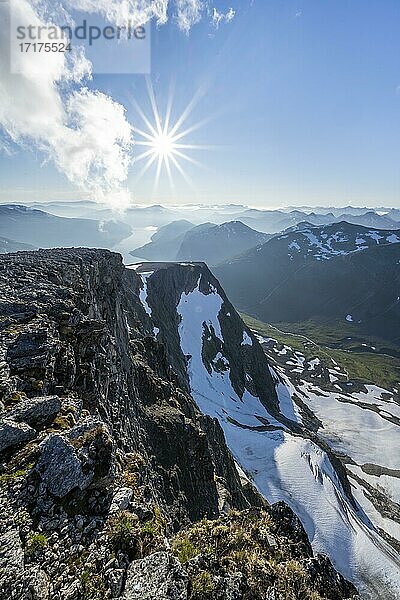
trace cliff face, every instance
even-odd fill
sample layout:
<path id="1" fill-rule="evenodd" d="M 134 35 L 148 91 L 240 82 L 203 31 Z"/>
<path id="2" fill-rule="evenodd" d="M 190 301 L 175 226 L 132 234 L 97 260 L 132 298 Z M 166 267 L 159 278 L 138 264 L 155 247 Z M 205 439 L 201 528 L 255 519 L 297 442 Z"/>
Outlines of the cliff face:
<path id="1" fill-rule="evenodd" d="M 149 282 L 146 299 L 143 294 L 146 279 L 122 265 L 120 257 L 105 250 L 62 249 L 0 256 L 0 418 L 0 598 L 76 599 L 113 598 L 309 598 L 350 598 L 356 592 L 322 559 L 315 559 L 299 521 L 286 506 L 272 510 L 244 477 L 240 477 L 217 420 L 201 414 L 192 397 L 187 367 L 188 357 L 181 348 L 177 308 L 183 289 L 192 290 L 206 268 L 202 266 L 176 267 L 172 277 L 161 270 Z M 250 521 L 240 520 L 242 530 L 261 522 L 268 515 L 271 539 L 260 542 L 253 530 L 258 551 L 266 561 L 273 548 L 285 548 L 274 562 L 286 564 L 293 559 L 302 570 L 300 588 L 315 596 L 296 593 L 296 583 L 288 583 L 291 596 L 280 590 L 287 575 L 278 572 L 265 583 L 272 595 L 258 596 L 244 566 L 224 564 L 220 556 L 198 547 L 189 558 L 182 555 L 182 544 L 193 544 L 181 532 L 203 518 L 214 520 L 231 510 L 255 511 Z M 261 378 L 258 361 L 265 360 L 260 348 L 248 353 L 243 345 L 244 325 L 225 297 L 221 324 L 231 365 L 231 387 L 241 398 L 249 390 L 257 394 L 273 415 L 279 409 L 271 377 Z M 211 327 L 204 348 L 204 363 L 219 364 L 220 342 Z M 233 518 L 220 526 L 238 531 Z M 290 550 L 290 543 L 302 546 L 297 554 Z M 214 285 L 208 273 L 203 286 Z M 232 573 L 236 573 L 235 585 L 231 585 Z M 207 536 L 215 535 L 211 524 Z"/>

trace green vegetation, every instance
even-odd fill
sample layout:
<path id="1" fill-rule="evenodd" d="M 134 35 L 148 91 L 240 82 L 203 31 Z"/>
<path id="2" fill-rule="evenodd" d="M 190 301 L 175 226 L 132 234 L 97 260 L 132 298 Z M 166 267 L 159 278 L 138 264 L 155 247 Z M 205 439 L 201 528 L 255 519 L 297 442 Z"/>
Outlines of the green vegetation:
<path id="1" fill-rule="evenodd" d="M 139 487 L 139 473 L 141 469 L 145 466 L 145 461 L 143 457 L 137 452 L 133 452 L 126 455 L 124 462 L 123 460 L 122 469 L 121 484 L 126 487 L 133 489 L 134 496 L 137 501 L 141 501 L 141 493 Z"/>
<path id="2" fill-rule="evenodd" d="M 107 591 L 103 578 L 99 575 L 95 574 L 88 570 L 85 570 L 82 575 L 80 580 L 82 587 L 82 600 L 103 600 Z"/>
<path id="3" fill-rule="evenodd" d="M 186 563 L 197 556 L 200 552 L 199 548 L 194 545 L 185 535 L 175 538 L 173 546 L 173 551 L 176 556 L 182 565 Z"/>
<path id="4" fill-rule="evenodd" d="M 158 507 L 154 505 L 153 510 L 153 517 L 142 523 L 140 523 L 137 516 L 127 511 L 120 511 L 111 516 L 108 520 L 106 530 L 111 545 L 114 551 L 120 550 L 126 553 L 132 560 L 146 556 L 161 546 L 165 536 L 167 524 Z"/>
<path id="5" fill-rule="evenodd" d="M 285 323 L 275 323 L 276 327 L 283 332 L 289 332 L 293 334 L 298 334 L 310 338 L 317 343 L 332 348 L 344 349 L 358 352 L 364 343 L 365 352 L 375 347 L 378 354 L 386 354 L 397 356 L 400 350 L 399 346 L 385 339 L 375 336 L 363 331 L 361 324 L 345 321 L 333 320 L 320 322 L 312 319 L 303 322 Z"/>
<path id="6" fill-rule="evenodd" d="M 400 380 L 400 368 L 399 359 L 373 352 L 358 352 L 325 346 L 321 340 L 329 340 L 331 334 L 328 329 L 324 333 L 321 325 L 319 331 L 315 326 L 307 336 L 300 333 L 289 333 L 269 324 L 264 323 L 246 315 L 242 314 L 242 318 L 249 327 L 263 336 L 272 338 L 283 344 L 290 346 L 293 350 L 302 352 L 308 359 L 318 356 L 327 368 L 331 368 L 337 364 L 347 373 L 349 379 L 353 379 L 387 388 L 398 387 Z M 307 324 L 287 324 L 286 327 L 291 327 L 299 331 L 306 330 Z M 310 337 L 314 335 L 319 336 L 316 338 Z"/>
<path id="7" fill-rule="evenodd" d="M 213 594 L 215 587 L 211 575 L 207 571 L 203 571 L 193 577 L 191 581 L 191 594 L 190 596 L 191 600 L 205 600 L 209 598 Z"/>
<path id="8" fill-rule="evenodd" d="M 165 536 L 167 524 L 158 507 L 154 505 L 153 510 L 154 517 L 150 520 L 145 522 L 142 527 L 142 533 L 147 534 L 154 536 Z"/>
<path id="9" fill-rule="evenodd" d="M 33 468 L 34 464 L 29 464 L 26 468 L 11 472 L 8 472 L 0 475 L 0 485 L 6 486 L 14 482 L 18 477 L 22 477 L 26 476 L 29 471 Z"/>
<path id="10" fill-rule="evenodd" d="M 29 534 L 27 542 L 25 548 L 24 552 L 26 557 L 32 556 L 36 553 L 44 550 L 48 543 L 47 537 L 41 533 L 35 532 Z"/>
<path id="11" fill-rule="evenodd" d="M 172 551 L 181 563 L 186 563 L 197 556 L 202 555 L 204 560 L 192 563 L 190 571 L 190 600 L 212 600 L 214 596 L 214 575 L 228 577 L 240 571 L 244 575 L 243 580 L 246 590 L 243 597 L 261 600 L 266 597 L 267 592 L 276 591 L 276 598 L 288 600 L 320 600 L 320 596 L 316 591 L 300 558 L 293 561 L 292 545 L 286 538 L 281 541 L 277 534 L 275 524 L 268 512 L 262 510 L 241 512 L 231 511 L 230 515 L 213 521 L 205 519 L 178 533 L 172 540 Z"/>
<path id="12" fill-rule="evenodd" d="M 141 528 L 137 516 L 127 511 L 122 511 L 111 516 L 108 520 L 106 531 L 112 547 L 114 551 L 120 550 L 128 554 L 131 560 L 141 558 L 142 554 Z"/>
<path id="13" fill-rule="evenodd" d="M 79 570 L 80 571 L 84 565 L 89 555 L 89 551 L 86 549 L 81 552 L 72 555 L 67 558 L 66 563 L 68 567 L 69 573 L 75 576 Z"/>

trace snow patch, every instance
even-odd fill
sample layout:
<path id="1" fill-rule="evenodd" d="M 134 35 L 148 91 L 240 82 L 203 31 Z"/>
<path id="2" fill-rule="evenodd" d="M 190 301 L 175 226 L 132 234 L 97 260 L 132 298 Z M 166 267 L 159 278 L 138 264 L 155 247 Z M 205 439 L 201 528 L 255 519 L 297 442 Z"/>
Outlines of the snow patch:
<path id="1" fill-rule="evenodd" d="M 244 329 L 243 334 L 243 338 L 242 345 L 245 345 L 252 346 L 253 344 L 252 340 L 246 331 Z"/>

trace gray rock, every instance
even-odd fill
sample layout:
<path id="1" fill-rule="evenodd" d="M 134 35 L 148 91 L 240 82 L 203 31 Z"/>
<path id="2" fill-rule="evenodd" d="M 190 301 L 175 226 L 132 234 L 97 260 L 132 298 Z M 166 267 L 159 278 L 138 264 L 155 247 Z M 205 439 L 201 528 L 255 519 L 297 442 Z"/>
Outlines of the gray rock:
<path id="1" fill-rule="evenodd" d="M 79 581 L 73 581 L 69 586 L 64 592 L 64 600 L 75 600 L 79 595 L 80 586 Z"/>
<path id="2" fill-rule="evenodd" d="M 21 444 L 26 443 L 35 438 L 37 434 L 35 430 L 25 423 L 17 423 L 12 420 L 4 419 L 0 421 L 0 452 Z"/>
<path id="3" fill-rule="evenodd" d="M 13 420 L 19 423 L 24 422 L 34 427 L 39 427 L 52 422 L 61 409 L 61 402 L 58 396 L 44 396 L 20 401 L 14 409 L 7 414 Z"/>
<path id="4" fill-rule="evenodd" d="M 143 559 L 132 562 L 129 568 L 126 585 L 122 600 L 187 600 L 188 596 L 188 577 L 178 560 L 173 556 L 166 552 L 157 552 Z"/>
<path id="5" fill-rule="evenodd" d="M 110 589 L 113 598 L 116 598 L 120 596 L 122 590 L 124 579 L 124 569 L 116 569 L 110 573 L 108 577 Z"/>
<path id="6" fill-rule="evenodd" d="M 26 590 L 29 590 L 32 600 L 49 600 L 49 594 L 50 582 L 47 575 L 44 571 L 37 567 L 33 567 L 26 571 L 24 575 L 24 586 Z"/>
<path id="7" fill-rule="evenodd" d="M 116 512 L 119 510 L 124 510 L 128 507 L 133 495 L 133 490 L 130 488 L 125 488 L 125 487 L 117 490 L 113 497 L 109 512 L 112 513 Z"/>
<path id="8" fill-rule="evenodd" d="M 58 497 L 63 497 L 75 488 L 85 489 L 89 485 L 93 478 L 93 471 L 86 474 L 83 471 L 81 462 L 78 457 L 73 446 L 68 442 L 60 434 L 54 434 L 47 437 L 40 445 L 42 451 L 41 456 L 37 464 L 36 469 L 47 488 L 52 494 Z"/>
<path id="9" fill-rule="evenodd" d="M 0 536 L 0 573 L 4 570 L 10 571 L 14 569 L 18 571 L 22 571 L 24 567 L 24 555 L 19 535 L 17 530 L 11 529 Z"/>

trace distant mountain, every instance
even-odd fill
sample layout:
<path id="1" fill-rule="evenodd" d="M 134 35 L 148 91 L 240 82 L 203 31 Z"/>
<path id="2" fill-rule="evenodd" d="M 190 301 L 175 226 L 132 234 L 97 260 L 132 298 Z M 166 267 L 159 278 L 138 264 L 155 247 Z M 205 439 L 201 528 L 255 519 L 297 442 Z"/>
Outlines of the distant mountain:
<path id="1" fill-rule="evenodd" d="M 66 218 L 57 216 L 41 211 L 18 205 L 0 205 L 0 235 L 9 238 L 19 240 L 39 248 L 80 246 L 91 247 L 101 247 L 110 248 L 123 239 L 129 236 L 131 232 L 130 226 L 124 223 L 116 221 L 99 221 L 88 219 Z"/>
<path id="2" fill-rule="evenodd" d="M 290 212 L 296 210 L 301 211 L 307 214 L 314 212 L 322 215 L 331 213 L 337 218 L 344 215 L 363 215 L 368 212 L 372 211 L 385 213 L 390 210 L 387 208 L 373 209 L 366 207 L 355 207 L 351 206 L 339 207 L 329 206 L 331 207 L 317 206 L 312 207 L 310 206 L 302 206 L 294 207 L 292 206 L 281 209 L 286 212 Z"/>
<path id="3" fill-rule="evenodd" d="M 196 226 L 193 223 L 187 220 L 178 220 L 170 223 L 164 226 L 159 228 L 153 235 L 151 239 L 154 242 L 160 243 L 175 240 L 178 236 L 183 235 L 189 230 Z"/>
<path id="4" fill-rule="evenodd" d="M 342 222 L 338 224 L 321 227 L 305 225 L 285 234 L 276 236 L 264 245 L 218 267 L 214 271 L 238 308 L 266 322 L 296 322 L 308 319 L 346 321 L 368 333 L 399 342 L 400 338 L 400 230 L 390 231 L 370 229 Z"/>
<path id="5" fill-rule="evenodd" d="M 391 209 L 384 215 L 388 218 L 390 218 L 395 221 L 400 221 L 400 209 Z"/>
<path id="6" fill-rule="evenodd" d="M 158 231 L 152 235 L 150 242 L 140 247 L 133 250 L 129 253 L 134 257 L 144 258 L 147 260 L 155 260 L 174 261 L 181 243 L 187 231 L 193 228 L 194 224 L 186 220 L 178 220 L 170 223 L 158 229 Z"/>
<path id="7" fill-rule="evenodd" d="M 199 261 L 214 265 L 236 256 L 267 241 L 270 236 L 252 229 L 239 221 L 234 221 L 217 225 L 210 223 L 205 223 L 195 226 L 187 221 L 176 221 L 160 229 L 151 237 L 151 242 L 139 248 L 132 250 L 131 255 L 153 261 Z"/>
<path id="8" fill-rule="evenodd" d="M 387 215 L 379 215 L 373 211 L 369 211 L 361 215 L 355 215 L 343 214 L 337 218 L 340 221 L 346 221 L 353 224 L 360 225 L 367 227 L 374 227 L 380 229 L 386 229 L 390 230 L 398 228 L 399 226 L 398 222 L 394 219 Z"/>
<path id="9" fill-rule="evenodd" d="M 226 222 L 228 215 L 233 220 L 238 220 L 255 230 L 270 234 L 275 234 L 306 220 L 311 222 L 316 225 L 328 224 L 335 221 L 334 215 L 319 215 L 314 213 L 308 214 L 304 212 L 296 210 L 288 212 L 281 210 L 246 209 L 239 214 L 224 215 Z M 211 215 L 212 221 L 218 222 L 218 214 L 214 213 Z"/>
<path id="10" fill-rule="evenodd" d="M 10 253 L 15 252 L 22 251 L 35 250 L 35 247 L 31 245 L 19 242 L 0 236 L 0 254 Z"/>
<path id="11" fill-rule="evenodd" d="M 346 221 L 350 223 L 380 229 L 394 229 L 398 227 L 396 220 L 388 215 L 383 214 L 379 214 L 372 210 L 364 209 L 353 209 L 349 208 L 335 209 L 320 213 L 318 209 L 305 211 L 296 209 L 288 211 L 283 209 L 275 210 L 247 209 L 234 217 L 249 226 L 260 231 L 272 234 L 281 232 L 302 222 L 306 221 L 316 226 Z M 213 220 L 217 221 L 216 215 L 213 215 Z M 350 213 L 350 209 L 354 211 Z"/>
<path id="12" fill-rule="evenodd" d="M 233 221 L 224 224 L 212 226 L 205 229 L 200 229 L 197 227 L 188 231 L 184 237 L 177 255 L 177 260 L 196 261 L 202 261 L 211 265 L 215 265 L 235 256 L 242 254 L 248 250 L 264 243 L 269 239 L 269 235 L 256 231 L 239 221 Z"/>

